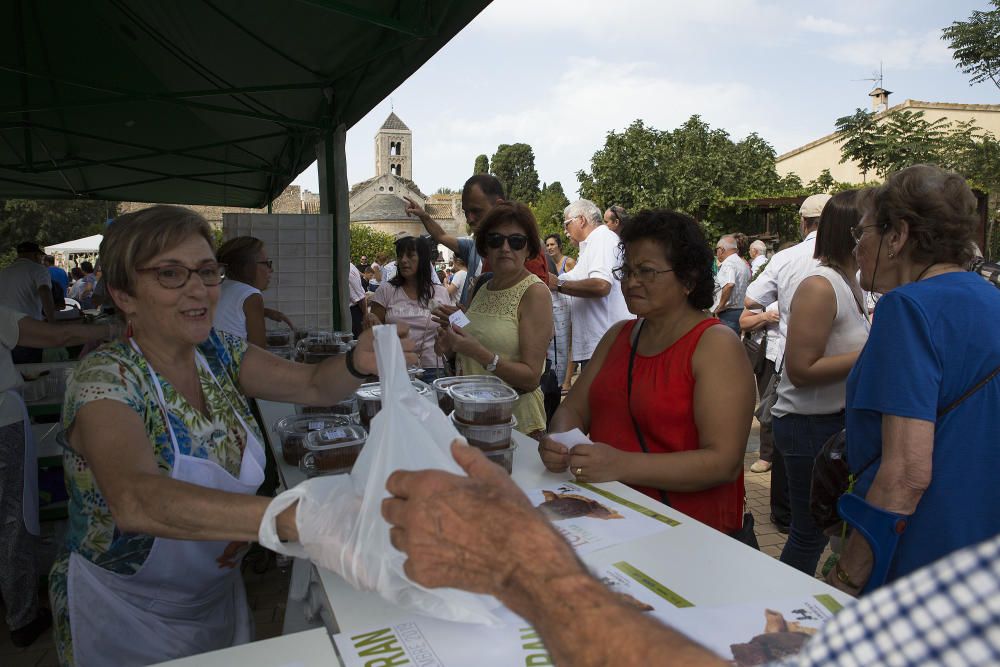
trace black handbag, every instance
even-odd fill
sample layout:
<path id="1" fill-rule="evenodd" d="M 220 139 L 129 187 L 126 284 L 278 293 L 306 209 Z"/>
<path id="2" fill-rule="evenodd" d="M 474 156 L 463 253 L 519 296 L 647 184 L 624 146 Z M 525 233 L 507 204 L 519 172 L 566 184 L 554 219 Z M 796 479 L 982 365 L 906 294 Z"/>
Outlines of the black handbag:
<path id="1" fill-rule="evenodd" d="M 767 362 L 766 353 L 768 338 L 766 331 L 759 342 L 753 340 L 751 333 L 744 334 L 742 341 L 750 362 L 753 373 L 756 377 L 760 377 L 764 370 Z"/>
<path id="2" fill-rule="evenodd" d="M 814 461 L 810 492 L 810 512 L 818 527 L 825 531 L 832 528 L 842 521 L 836 508 L 839 498 L 846 493 L 852 492 L 855 483 L 873 464 L 881 458 L 881 452 L 867 462 L 855 473 L 851 473 L 847 459 L 847 443 L 846 430 L 841 430 L 826 441 Z M 937 412 L 937 420 L 955 408 L 987 384 L 1000 373 L 1000 366 L 953 402 Z"/>
<path id="3" fill-rule="evenodd" d="M 640 447 L 644 453 L 649 454 L 643 435 L 636 418 L 631 410 L 632 381 L 634 362 L 638 342 L 644 320 L 640 319 L 636 324 L 632 338 L 627 374 L 627 406 Z M 752 513 L 748 511 L 744 511 L 743 521 L 740 529 L 727 534 L 731 537 L 759 551 L 759 545 L 754 530 L 754 519 Z M 666 491 L 659 489 L 659 494 L 664 505 L 670 506 L 669 498 Z M 747 502 L 744 497 L 744 508 Z"/>

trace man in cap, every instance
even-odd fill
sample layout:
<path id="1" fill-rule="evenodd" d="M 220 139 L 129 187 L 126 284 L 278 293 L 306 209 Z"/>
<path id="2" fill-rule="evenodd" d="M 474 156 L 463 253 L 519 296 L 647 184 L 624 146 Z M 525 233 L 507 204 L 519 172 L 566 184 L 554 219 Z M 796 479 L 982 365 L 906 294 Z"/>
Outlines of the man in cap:
<path id="1" fill-rule="evenodd" d="M 26 241 L 16 245 L 17 257 L 7 268 L 0 271 L 0 304 L 37 320 L 54 322 L 56 313 L 51 286 L 52 278 L 43 264 L 45 254 L 36 242 Z M 17 346 L 12 351 L 13 363 L 37 363 L 42 361 L 42 349 Z"/>
<path id="2" fill-rule="evenodd" d="M 796 289 L 803 279 L 819 266 L 819 261 L 813 257 L 817 231 L 822 210 L 831 197 L 827 194 L 816 194 L 806 198 L 800 206 L 800 227 L 803 239 L 800 243 L 775 254 L 757 277 L 747 287 L 744 304 L 747 311 L 761 312 L 771 304 L 777 302 L 779 320 L 777 333 L 781 342 L 775 342 L 783 351 L 787 333 L 787 326 L 791 302 Z M 773 448 L 771 464 L 771 485 L 770 500 L 772 521 L 780 528 L 787 528 L 791 515 L 783 460 L 777 448 Z M 783 355 L 775 362 L 777 370 L 783 367 Z M 766 472 L 767 466 L 755 464 L 758 470 Z M 762 439 L 769 437 L 769 433 L 762 433 Z"/>

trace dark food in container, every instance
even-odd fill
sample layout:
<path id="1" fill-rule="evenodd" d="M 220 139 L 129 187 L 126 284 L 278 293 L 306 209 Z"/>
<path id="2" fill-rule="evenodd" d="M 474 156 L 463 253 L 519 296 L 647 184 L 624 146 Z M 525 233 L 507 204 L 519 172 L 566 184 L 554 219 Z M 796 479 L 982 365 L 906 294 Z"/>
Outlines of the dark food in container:
<path id="1" fill-rule="evenodd" d="M 433 386 L 439 406 L 445 414 L 450 414 L 454 409 L 454 403 L 449 392 L 450 387 L 456 384 L 466 382 L 482 382 L 498 384 L 503 384 L 502 380 L 495 376 L 489 375 L 472 375 L 468 376 L 452 376 L 439 378 L 433 382 Z"/>
<path id="2" fill-rule="evenodd" d="M 511 420 L 518 393 L 508 385 L 482 382 L 457 383 L 449 389 L 455 406 L 454 410 L 457 420 L 469 424 L 485 425 L 504 424 Z"/>
<path id="3" fill-rule="evenodd" d="M 489 451 L 505 449 L 511 444 L 511 433 L 517 423 L 516 418 L 511 418 L 506 424 L 486 425 L 481 425 L 464 423 L 456 417 L 454 411 L 451 415 L 452 422 L 460 434 L 472 445 L 484 451 Z"/>
<path id="4" fill-rule="evenodd" d="M 352 395 L 351 397 L 331 406 L 297 406 L 297 412 L 300 414 L 327 414 L 342 415 L 351 418 L 356 424 L 358 420 L 358 401 L 356 396 Z"/>
<path id="5" fill-rule="evenodd" d="M 315 431 L 308 434 L 305 443 L 305 453 L 300 467 L 307 475 L 330 474 L 350 471 L 364 446 L 368 434 L 362 427 L 355 425 L 347 425 Z"/>
<path id="6" fill-rule="evenodd" d="M 492 462 L 502 466 L 510 475 L 512 472 L 514 453 L 517 448 L 516 442 L 511 442 L 508 448 L 484 452 L 486 457 Z"/>
<path id="7" fill-rule="evenodd" d="M 379 382 L 361 384 L 356 393 L 358 404 L 358 411 L 361 425 L 366 429 L 370 429 L 371 419 L 381 410 L 382 404 L 381 386 Z M 411 380 L 412 385 L 421 396 L 428 398 L 432 397 L 432 390 L 430 386 L 420 380 Z"/>
<path id="8" fill-rule="evenodd" d="M 305 450 L 304 443 L 307 435 L 311 432 L 325 429 L 342 427 L 351 425 L 350 419 L 342 415 L 322 414 L 311 414 L 309 415 L 292 415 L 283 418 L 276 423 L 274 428 L 281 442 L 283 460 L 290 465 L 298 465 Z"/>
<path id="9" fill-rule="evenodd" d="M 266 331 L 266 343 L 268 347 L 285 347 L 291 345 L 291 330 L 272 329 Z"/>

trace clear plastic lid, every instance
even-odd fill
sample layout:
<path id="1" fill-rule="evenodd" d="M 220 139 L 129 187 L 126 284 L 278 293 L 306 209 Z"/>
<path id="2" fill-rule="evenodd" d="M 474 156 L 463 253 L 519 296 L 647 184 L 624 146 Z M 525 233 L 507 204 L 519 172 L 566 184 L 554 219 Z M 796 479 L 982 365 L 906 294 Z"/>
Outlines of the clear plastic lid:
<path id="1" fill-rule="evenodd" d="M 517 399 L 518 395 L 514 389 L 504 384 L 480 382 L 469 382 L 452 385 L 450 389 L 451 396 L 457 401 L 480 404 L 499 403 L 507 403 Z"/>
<path id="2" fill-rule="evenodd" d="M 363 384 L 356 390 L 355 394 L 359 400 L 364 401 L 381 401 L 381 384 L 377 382 Z M 425 383 L 419 380 L 412 380 L 411 383 L 420 396 L 427 396 L 431 391 L 431 387 Z"/>
<path id="3" fill-rule="evenodd" d="M 440 391 L 447 391 L 450 387 L 460 383 L 479 382 L 494 384 L 504 384 L 501 379 L 492 375 L 471 375 L 467 376 L 452 376 L 439 378 L 433 382 L 434 389 Z"/>
<path id="4" fill-rule="evenodd" d="M 300 415 L 289 415 L 277 421 L 273 429 L 279 433 L 298 433 L 302 434 L 329 428 L 338 428 L 353 425 L 347 415 L 322 414 L 304 414 Z"/>
<path id="5" fill-rule="evenodd" d="M 326 451 L 334 449 L 356 446 L 364 443 L 367 437 L 367 433 L 363 427 L 353 424 L 341 425 L 310 432 L 306 438 L 305 447 L 306 451 Z"/>

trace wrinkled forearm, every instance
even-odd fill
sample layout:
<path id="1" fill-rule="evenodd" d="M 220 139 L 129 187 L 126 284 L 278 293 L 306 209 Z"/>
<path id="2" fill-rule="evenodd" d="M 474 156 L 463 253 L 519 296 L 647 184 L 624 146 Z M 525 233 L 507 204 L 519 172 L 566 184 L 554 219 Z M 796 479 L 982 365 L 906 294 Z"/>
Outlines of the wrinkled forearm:
<path id="1" fill-rule="evenodd" d="M 615 595 L 587 573 L 566 544 L 556 535 L 562 545 L 534 546 L 532 563 L 516 572 L 507 588 L 498 596 L 507 606 L 530 622 L 542 638 L 556 665 L 583 667 L 611 665 L 632 666 L 660 664 L 709 665 L 724 665 L 718 657 L 684 636 L 640 612 L 619 602 Z"/>
<path id="2" fill-rule="evenodd" d="M 600 278 L 587 278 L 582 280 L 566 280 L 559 288 L 559 292 L 571 296 L 583 298 L 602 298 L 610 294 L 611 284 Z"/>

